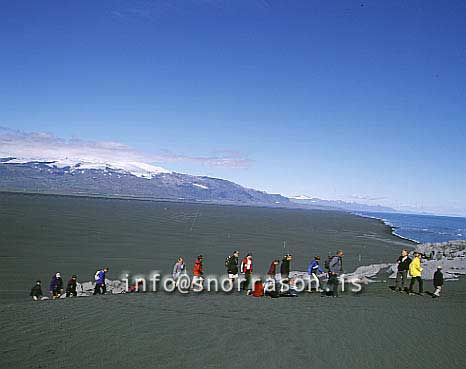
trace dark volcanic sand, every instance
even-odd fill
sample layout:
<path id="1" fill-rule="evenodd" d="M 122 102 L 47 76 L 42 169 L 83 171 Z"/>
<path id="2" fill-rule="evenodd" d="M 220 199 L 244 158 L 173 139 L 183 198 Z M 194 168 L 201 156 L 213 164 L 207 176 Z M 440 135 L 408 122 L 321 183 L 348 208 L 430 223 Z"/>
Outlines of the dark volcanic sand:
<path id="1" fill-rule="evenodd" d="M 437 368 L 462 368 L 466 364 L 465 343 L 466 320 L 464 316 L 466 283 L 462 282 L 447 282 L 445 297 L 434 301 L 430 297 L 410 296 L 390 292 L 384 284 L 373 285 L 367 293 L 356 296 L 349 295 L 336 299 L 307 294 L 297 298 L 261 299 L 244 296 L 204 295 L 188 296 L 157 294 L 137 294 L 90 297 L 38 303 L 20 302 L 0 306 L 2 333 L 0 337 L 0 367 L 5 368 L 267 368 Z"/>
<path id="2" fill-rule="evenodd" d="M 272 260 L 283 255 L 283 241 L 286 241 L 286 252 L 291 252 L 295 257 L 291 268 L 304 271 L 315 254 L 323 256 L 342 247 L 346 254 L 344 262 L 346 271 L 353 271 L 356 266 L 391 260 L 399 254 L 399 248 L 412 245 L 392 235 L 389 228 L 378 221 L 337 212 L 189 204 L 183 203 L 67 197 L 55 196 L 10 194 L 0 193 L 0 261 L 2 265 L 0 282 L 1 298 L 21 298 L 37 277 L 47 283 L 55 271 L 60 271 L 65 279 L 75 272 L 81 281 L 91 281 L 96 270 L 104 265 L 110 265 L 109 279 L 119 279 L 123 271 L 149 275 L 154 269 L 169 273 L 178 256 L 184 256 L 190 271 L 196 256 L 201 252 L 205 257 L 205 270 L 208 275 L 224 273 L 224 258 L 236 248 L 243 254 L 253 251 L 256 272 L 265 273 Z"/>
<path id="3" fill-rule="evenodd" d="M 295 257 L 292 269 L 303 270 L 314 254 L 323 255 L 340 247 L 345 249 L 345 269 L 350 272 L 358 265 L 389 261 L 398 255 L 399 249 L 411 245 L 391 235 L 390 229 L 377 221 L 335 212 L 259 208 L 28 195 L 0 194 L 0 327 L 0 368 L 7 368 L 143 368 L 147 367 L 176 368 L 208 367 L 215 368 L 350 368 L 399 367 L 414 368 L 461 367 L 465 365 L 465 280 L 447 283 L 444 297 L 434 301 L 430 297 L 409 296 L 391 292 L 383 282 L 372 284 L 360 295 L 345 294 L 341 299 L 322 298 L 314 294 L 304 294 L 294 299 L 258 299 L 241 295 L 208 294 L 183 296 L 157 293 L 88 297 L 33 303 L 27 295 L 36 278 L 42 278 L 45 291 L 52 273 L 59 270 L 66 280 L 71 273 L 77 273 L 81 281 L 90 281 L 96 269 L 104 264 L 110 265 L 109 279 L 118 279 L 123 270 L 145 274 L 153 270 L 170 271 L 175 259 L 181 255 L 187 259 L 190 270 L 195 256 L 203 252 L 207 273 L 222 273 L 225 256 L 235 248 L 254 252 L 256 271 L 265 272 L 271 260 L 282 253 L 283 239 Z"/>

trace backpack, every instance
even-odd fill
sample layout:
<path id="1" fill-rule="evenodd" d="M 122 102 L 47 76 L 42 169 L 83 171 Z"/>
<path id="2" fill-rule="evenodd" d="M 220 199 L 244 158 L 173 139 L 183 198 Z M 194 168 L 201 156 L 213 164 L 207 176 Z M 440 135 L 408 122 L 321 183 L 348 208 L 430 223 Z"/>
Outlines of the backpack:
<path id="1" fill-rule="evenodd" d="M 196 276 L 202 276 L 203 274 L 203 268 L 202 263 L 198 260 L 196 260 L 193 270 L 193 275 Z"/>
<path id="2" fill-rule="evenodd" d="M 325 260 L 324 264 L 324 268 L 328 270 L 330 269 L 330 264 L 331 260 L 335 257 L 333 256 L 327 256 L 329 257 Z"/>
<path id="3" fill-rule="evenodd" d="M 231 255 L 229 256 L 225 259 L 225 267 L 229 268 L 228 267 L 230 266 L 231 262 L 232 255 L 231 257 Z"/>

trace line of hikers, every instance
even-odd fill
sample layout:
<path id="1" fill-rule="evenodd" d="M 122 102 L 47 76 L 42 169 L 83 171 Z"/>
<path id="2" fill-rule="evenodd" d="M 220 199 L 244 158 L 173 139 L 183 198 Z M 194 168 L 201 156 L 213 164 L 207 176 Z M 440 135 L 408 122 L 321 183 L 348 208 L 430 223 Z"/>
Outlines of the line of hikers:
<path id="1" fill-rule="evenodd" d="M 64 292 L 64 283 L 60 273 L 58 272 L 53 275 L 49 287 L 49 291 L 52 299 L 56 299 L 61 297 Z M 94 295 L 106 293 L 106 273 L 109 271 L 109 267 L 104 267 L 96 272 L 94 277 L 95 281 Z M 75 297 L 78 295 L 77 288 L 77 275 L 72 275 L 67 284 L 65 294 L 66 292 L 66 297 Z M 40 280 L 37 280 L 36 283 L 31 290 L 30 295 L 34 300 L 40 300 L 45 298 L 42 291 L 42 284 Z"/>
<path id="2" fill-rule="evenodd" d="M 254 296 L 268 296 L 272 297 L 289 296 L 295 296 L 293 285 L 294 279 L 290 278 L 291 264 L 293 258 L 291 254 L 285 254 L 280 262 L 278 258 L 273 260 L 267 272 L 267 280 L 263 284 L 261 280 L 256 280 L 252 287 L 251 283 L 253 275 L 253 255 L 249 253 L 239 262 L 240 251 L 236 250 L 225 259 L 225 266 L 228 276 L 232 283 L 239 282 L 239 274 L 243 274 L 244 278 L 241 283 L 241 289 Z M 307 270 L 309 277 L 318 282 L 311 291 L 319 292 L 327 296 L 338 297 L 339 277 L 343 272 L 343 250 L 338 250 L 336 254 L 327 258 L 324 263 L 324 269 L 320 264 L 320 256 L 316 255 Z M 423 295 L 423 286 L 421 260 L 422 254 L 415 252 L 412 260 L 407 250 L 403 249 L 397 261 L 396 286 L 391 286 L 392 290 L 414 294 L 414 284 L 418 284 L 419 294 Z M 193 276 L 191 287 L 195 285 L 202 285 L 204 278 L 203 254 L 196 258 L 192 272 Z M 95 272 L 95 280 L 94 295 L 106 293 L 106 273 L 110 270 L 107 266 Z M 56 273 L 50 282 L 49 291 L 52 299 L 60 298 L 64 291 L 64 284 L 60 273 Z M 186 272 L 186 264 L 181 256 L 176 262 L 172 271 L 172 278 L 176 284 Z M 433 298 L 439 297 L 443 284 L 443 274 L 439 265 L 434 275 L 434 282 L 435 291 L 432 295 Z M 66 285 L 66 297 L 77 296 L 77 276 L 73 275 Z M 44 299 L 40 280 L 38 280 L 32 289 L 30 294 L 34 300 Z M 328 277 L 325 290 L 320 288 L 323 277 Z M 132 286 L 129 292 L 137 291 L 139 286 Z M 407 288 L 408 272 L 411 277 L 409 288 Z"/>
<path id="3" fill-rule="evenodd" d="M 266 282 L 262 284 L 262 280 L 256 280 L 252 286 L 252 281 L 254 270 L 252 253 L 247 253 L 245 257 L 240 261 L 239 256 L 240 252 L 236 250 L 225 259 L 225 266 L 228 277 L 232 284 L 238 283 L 240 273 L 243 277 L 239 287 L 248 294 L 256 296 L 270 295 L 271 297 L 290 296 L 298 296 L 292 292 L 294 279 L 289 277 L 291 269 L 290 265 L 293 258 L 291 254 L 284 255 L 280 265 L 280 259 L 274 259 L 268 269 Z M 324 275 L 329 276 L 329 280 L 327 283 L 326 295 L 331 296 L 338 296 L 338 276 L 343 272 L 342 263 L 343 252 L 340 249 L 335 256 L 329 257 L 325 264 L 327 271 L 326 273 L 320 265 L 320 256 L 315 256 L 313 261 L 309 264 L 308 271 L 309 276 L 314 277 L 317 282 L 313 291 L 324 292 L 324 290 L 320 289 L 321 279 Z M 204 256 L 199 254 L 195 261 L 192 273 L 191 289 L 195 290 L 197 288 L 201 291 L 204 280 Z M 186 272 L 186 265 L 183 258 L 181 257 L 177 259 L 172 271 L 172 278 L 176 286 Z M 140 281 L 130 288 L 130 292 L 134 292 L 139 291 L 143 283 Z"/>
<path id="4" fill-rule="evenodd" d="M 403 249 L 396 262 L 397 264 L 397 269 L 395 286 L 391 286 L 392 290 L 401 292 L 405 292 L 411 295 L 414 295 L 414 287 L 417 282 L 418 285 L 418 294 L 423 296 L 423 284 L 422 273 L 423 269 L 421 266 L 421 260 L 423 256 L 421 253 L 415 252 L 412 259 L 407 250 Z M 436 298 L 440 296 L 444 281 L 441 264 L 438 266 L 434 274 L 433 283 L 435 290 L 432 294 L 432 298 Z M 411 277 L 409 288 L 407 287 L 408 273 Z"/>
<path id="5" fill-rule="evenodd" d="M 257 290 L 265 290 L 265 294 L 278 298 L 280 294 L 287 296 L 293 295 L 293 279 L 289 277 L 291 269 L 290 265 L 293 258 L 291 254 L 284 255 L 280 265 L 280 259 L 274 259 L 269 268 L 267 273 L 268 279 L 264 285 L 261 281 L 256 281 L 252 287 L 251 283 L 254 269 L 252 253 L 248 253 L 239 264 L 239 251 L 235 250 L 232 254 L 226 258 L 225 265 L 229 279 L 234 283 L 238 281 L 240 272 L 245 278 L 241 283 L 241 289 L 254 296 L 261 295 Z M 327 285 L 327 294 L 337 296 L 338 294 L 338 275 L 343 272 L 342 263 L 343 252 L 340 249 L 335 256 L 329 257 L 325 264 L 329 279 Z M 60 298 L 64 292 L 64 283 L 60 273 L 53 274 L 49 287 L 49 291 L 52 299 Z M 192 286 L 196 285 L 201 285 L 204 280 L 204 276 L 203 255 L 199 255 L 196 259 L 194 264 L 193 271 Z M 95 272 L 95 282 L 94 295 L 106 293 L 105 277 L 110 268 L 105 267 Z M 315 256 L 313 261 L 309 264 L 308 271 L 309 275 L 315 277 L 319 282 L 326 273 L 320 265 L 320 256 Z M 179 257 L 173 267 L 172 278 L 176 283 L 182 275 L 186 273 L 186 265 L 183 258 Z M 73 275 L 67 284 L 66 291 L 66 297 L 72 297 L 77 296 L 77 276 Z M 35 300 L 44 299 L 41 280 L 37 280 L 35 285 L 31 290 L 30 295 Z M 129 292 L 134 292 L 138 290 L 139 285 L 135 285 L 130 288 Z M 281 293 L 279 286 L 287 285 L 286 292 Z M 320 292 L 325 292 L 318 287 L 313 290 Z"/>

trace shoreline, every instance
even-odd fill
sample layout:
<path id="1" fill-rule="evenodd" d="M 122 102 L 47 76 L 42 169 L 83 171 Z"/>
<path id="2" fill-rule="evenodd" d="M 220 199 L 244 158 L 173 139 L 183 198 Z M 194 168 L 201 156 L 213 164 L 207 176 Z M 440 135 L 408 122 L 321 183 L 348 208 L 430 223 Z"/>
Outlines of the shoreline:
<path id="1" fill-rule="evenodd" d="M 427 242 L 423 242 L 402 236 L 396 232 L 396 228 L 389 220 L 379 217 L 353 212 L 350 214 L 363 218 L 376 220 L 390 228 L 391 234 L 405 241 L 414 242 L 413 251 L 420 252 L 424 254 L 433 250 L 438 251 L 442 248 L 444 255 L 442 259 L 423 260 L 424 269 L 424 273 L 433 275 L 434 266 L 441 265 L 445 268 L 444 273 L 446 274 L 445 279 L 455 281 L 466 274 L 460 270 L 466 270 L 466 253 L 464 250 L 464 245 L 462 251 L 456 248 L 466 244 L 466 240 L 451 240 L 440 242 L 431 241 Z M 383 263 L 379 264 L 361 265 L 352 272 L 347 275 L 351 278 L 375 282 L 369 278 L 375 277 L 384 270 L 390 274 L 388 278 L 393 280 L 396 276 L 396 263 Z M 431 278 L 424 275 L 422 279 L 430 280 Z M 444 253 L 448 252 L 448 256 Z"/>
<path id="2" fill-rule="evenodd" d="M 466 270 L 466 254 L 463 247 L 461 250 L 461 245 L 466 245 L 466 240 L 452 240 L 441 242 L 422 242 L 402 236 L 396 233 L 397 228 L 389 221 L 383 218 L 354 212 L 353 215 L 368 219 L 373 219 L 378 221 L 390 228 L 393 235 L 405 241 L 413 242 L 415 244 L 413 251 L 420 252 L 424 255 L 433 250 L 437 252 L 443 250 L 443 257 L 439 259 L 427 259 L 423 261 L 424 273 L 423 279 L 428 280 L 433 279 L 428 277 L 426 279 L 426 274 L 433 275 L 437 265 L 443 265 L 446 280 L 458 280 L 459 277 L 466 275 L 462 270 Z M 356 268 L 353 272 L 348 274 L 350 277 L 370 281 L 368 278 L 376 277 L 380 272 L 385 271 L 390 273 L 389 279 L 394 279 L 396 275 L 395 263 L 385 263 L 381 264 L 362 265 Z"/>
<path id="3" fill-rule="evenodd" d="M 372 219 L 377 220 L 384 224 L 386 226 L 390 228 L 393 235 L 403 240 L 412 242 L 418 245 L 422 244 L 420 241 L 403 236 L 397 233 L 396 231 L 399 227 L 394 226 L 391 222 L 386 219 L 374 216 L 371 216 L 359 213 L 353 212 L 351 212 L 351 214 L 364 218 Z"/>

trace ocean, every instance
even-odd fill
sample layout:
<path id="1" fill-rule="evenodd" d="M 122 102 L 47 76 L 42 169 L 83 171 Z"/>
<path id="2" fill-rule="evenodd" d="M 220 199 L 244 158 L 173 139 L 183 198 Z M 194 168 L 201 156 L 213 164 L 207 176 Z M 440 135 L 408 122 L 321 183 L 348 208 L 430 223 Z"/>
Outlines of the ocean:
<path id="1" fill-rule="evenodd" d="M 377 218 L 382 220 L 387 224 L 395 228 L 395 234 L 400 236 L 420 243 L 435 242 L 442 242 L 454 240 L 466 240 L 466 218 L 462 217 L 435 216 L 429 215 L 404 214 L 396 213 L 362 212 L 357 214 L 369 217 Z"/>

